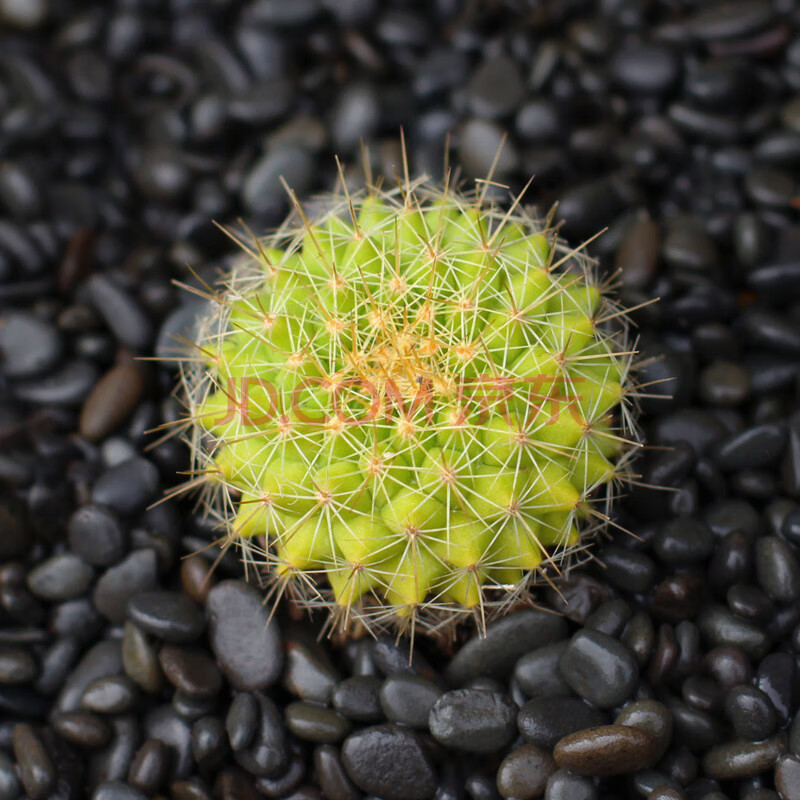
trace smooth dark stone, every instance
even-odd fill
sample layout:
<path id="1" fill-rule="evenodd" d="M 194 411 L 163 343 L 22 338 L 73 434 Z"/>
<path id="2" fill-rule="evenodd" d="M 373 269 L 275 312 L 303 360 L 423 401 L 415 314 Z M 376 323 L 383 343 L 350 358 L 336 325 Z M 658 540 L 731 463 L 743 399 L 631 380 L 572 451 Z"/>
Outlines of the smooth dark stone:
<path id="1" fill-rule="evenodd" d="M 122 651 L 119 641 L 113 640 L 102 640 L 89 649 L 66 680 L 56 701 L 54 709 L 59 712 L 70 712 L 79 710 L 81 698 L 87 686 L 96 679 L 101 677 L 119 675 L 123 672 Z"/>
<path id="2" fill-rule="evenodd" d="M 255 695 L 247 692 L 242 692 L 235 695 L 230 705 L 226 718 L 225 725 L 231 748 L 235 751 L 241 750 L 250 745 L 257 731 L 259 722 L 259 705 Z"/>
<path id="3" fill-rule="evenodd" d="M 121 781 L 104 781 L 98 784 L 92 795 L 92 800 L 146 800 L 147 795 L 133 787 L 126 784 Z"/>
<path id="4" fill-rule="evenodd" d="M 767 695 L 778 716 L 779 725 L 783 727 L 787 725 L 796 704 L 796 689 L 797 671 L 795 661 L 792 655 L 784 652 L 774 652 L 767 655 L 761 662 L 758 667 L 755 678 L 755 685 Z"/>
<path id="5" fill-rule="evenodd" d="M 519 161 L 519 154 L 511 143 L 503 141 L 504 134 L 501 127 L 490 121 L 474 118 L 464 123 L 459 136 L 459 159 L 467 175 L 474 178 L 486 176 L 493 163 L 496 155 L 500 153 L 495 170 L 495 177 L 506 177 L 517 168 Z"/>
<path id="6" fill-rule="evenodd" d="M 773 352 L 795 356 L 800 355 L 800 325 L 775 310 L 767 311 L 757 308 L 752 308 L 744 311 L 741 317 L 741 326 L 748 341 L 753 345 L 763 347 Z M 775 446 L 773 439 L 777 439 L 777 435 L 774 431 L 769 441 Z"/>
<path id="7" fill-rule="evenodd" d="M 751 741 L 760 741 L 767 738 L 773 734 L 777 725 L 777 717 L 768 697 L 756 687 L 739 685 L 730 689 L 725 698 L 724 705 L 725 713 L 738 737 Z"/>
<path id="8" fill-rule="evenodd" d="M 446 668 L 446 676 L 452 683 L 462 684 L 471 679 L 482 675 L 502 677 L 510 673 L 518 659 L 535 648 L 564 639 L 568 630 L 564 618 L 552 613 L 535 610 L 526 610 L 510 615 L 504 619 L 488 626 L 485 637 L 475 637 L 469 640 L 456 654 Z"/>
<path id="9" fill-rule="evenodd" d="M 149 739 L 138 750 L 128 773 L 127 783 L 150 797 L 156 794 L 165 783 L 168 775 L 171 755 L 170 751 L 165 744 L 157 740 Z"/>
<path id="10" fill-rule="evenodd" d="M 360 139 L 368 140 L 376 130 L 380 121 L 380 104 L 377 88 L 373 83 L 356 81 L 344 88 L 334 102 L 331 110 L 330 131 L 332 142 L 343 154 L 350 154 L 356 151 Z"/>
<path id="11" fill-rule="evenodd" d="M 157 495 L 159 488 L 159 477 L 157 467 L 149 460 L 137 457 L 123 462 L 107 469 L 100 475 L 92 488 L 92 501 L 97 505 L 106 506 L 123 515 L 132 515 L 142 511 Z"/>
<path id="12" fill-rule="evenodd" d="M 656 741 L 656 754 L 653 759 L 653 763 L 662 757 L 671 743 L 673 730 L 673 724 L 671 712 L 663 703 L 649 699 L 631 701 L 625 705 L 615 719 L 613 724 L 636 727 L 651 735 Z"/>
<path id="13" fill-rule="evenodd" d="M 551 754 L 532 744 L 524 744 L 511 751 L 500 764 L 497 774 L 497 787 L 502 797 L 517 800 L 531 800 L 541 796 L 547 785 L 547 781 L 556 769 L 555 763 Z"/>
<path id="14" fill-rule="evenodd" d="M 285 722 L 290 733 L 302 740 L 318 744 L 333 744 L 342 740 L 351 731 L 351 725 L 347 719 L 334 710 L 309 701 L 296 701 L 288 705 L 284 711 Z"/>
<path id="15" fill-rule="evenodd" d="M 387 677 L 380 690 L 380 705 L 387 720 L 426 730 L 431 709 L 442 694 L 441 688 L 431 681 L 419 676 L 401 673 Z"/>
<path id="16" fill-rule="evenodd" d="M 369 723 L 381 722 L 384 718 L 384 713 L 381 706 L 380 691 L 383 683 L 378 677 L 356 675 L 340 682 L 334 689 L 332 695 L 332 706 L 344 716 L 356 722 Z M 427 727 L 427 717 L 425 723 Z"/>
<path id="17" fill-rule="evenodd" d="M 296 755 L 291 761 L 285 772 L 277 778 L 268 778 L 264 777 L 258 778 L 255 784 L 257 791 L 262 795 L 271 798 L 281 798 L 285 796 L 299 785 L 305 775 L 306 769 L 304 758 Z"/>
<path id="18" fill-rule="evenodd" d="M 191 728 L 189 723 L 184 719 L 171 707 L 167 705 L 161 705 L 148 712 L 144 719 L 144 734 L 147 738 L 157 740 L 167 746 L 171 755 L 170 764 L 170 780 L 188 778 L 193 766 L 191 748 Z"/>
<path id="19" fill-rule="evenodd" d="M 105 321 L 109 328 L 119 341 L 136 351 L 142 350 L 150 344 L 153 334 L 151 322 L 136 301 L 117 286 L 106 275 L 93 275 L 88 282 L 89 293 L 95 308 Z"/>
<path id="20" fill-rule="evenodd" d="M 70 518 L 68 526 L 68 538 L 71 549 L 88 564 L 98 567 L 108 567 L 118 563 L 127 553 L 128 537 L 116 518 L 108 510 L 95 506 L 88 505 L 80 508 Z"/>
<path id="21" fill-rule="evenodd" d="M 657 743 L 654 737 L 639 728 L 620 725 L 605 725 L 574 733 L 562 739 L 555 747 L 554 756 L 557 765 L 580 775 L 594 776 L 617 775 L 636 771 L 651 763 L 657 752 Z"/>
<path id="22" fill-rule="evenodd" d="M 649 615 L 644 612 L 639 612 L 633 616 L 623 632 L 621 639 L 622 643 L 631 650 L 641 668 L 649 661 L 655 646 L 655 632 L 652 620 Z"/>
<path id="23" fill-rule="evenodd" d="M 360 800 L 361 795 L 350 779 L 344 767 L 338 749 L 330 745 L 323 745 L 315 748 L 313 760 L 319 784 L 325 795 L 332 800 Z"/>
<path id="24" fill-rule="evenodd" d="M 70 599 L 82 594 L 88 589 L 94 575 L 92 568 L 76 555 L 68 553 L 53 556 L 37 565 L 28 575 L 27 584 L 29 589 L 37 596 L 50 601 L 56 601 Z"/>
<path id="25" fill-rule="evenodd" d="M 182 643 L 192 642 L 201 636 L 205 629 L 205 618 L 201 609 L 185 595 L 175 592 L 155 591 L 136 595 L 128 602 L 128 619 L 143 631 L 167 642 Z"/>
<path id="26" fill-rule="evenodd" d="M 740 2 L 720 2 L 702 8 L 694 13 L 687 22 L 690 33 L 695 37 L 704 41 L 726 40 L 745 36 L 761 29 L 773 19 L 774 13 L 771 4 L 762 0 L 740 0 Z"/>
<path id="27" fill-rule="evenodd" d="M 627 287 L 642 289 L 648 285 L 654 276 L 657 268 L 660 242 L 660 233 L 658 225 L 647 216 L 643 216 L 636 219 L 628 228 L 616 252 L 615 267 L 621 271 L 623 283 Z"/>
<path id="28" fill-rule="evenodd" d="M 755 570 L 758 583 L 773 600 L 783 603 L 790 603 L 800 598 L 800 565 L 791 545 L 784 540 L 776 536 L 760 537 L 755 544 Z"/>
<path id="29" fill-rule="evenodd" d="M 725 730 L 715 717 L 703 710 L 691 706 L 681 701 L 672 699 L 666 703 L 672 715 L 675 739 L 686 746 L 692 753 L 701 753 L 723 740 Z"/>
<path id="30" fill-rule="evenodd" d="M 336 671 L 324 660 L 322 652 L 317 652 L 304 644 L 296 642 L 287 642 L 285 647 L 286 659 L 283 683 L 286 689 L 300 698 L 323 704 L 327 704 L 330 700 L 334 688 L 340 678 Z"/>
<path id="31" fill-rule="evenodd" d="M 79 425 L 81 434 L 91 441 L 97 441 L 108 435 L 120 426 L 137 407 L 145 388 L 145 375 L 137 364 L 122 363 L 111 368 L 98 382 L 87 398 L 82 409 Z"/>
<path id="32" fill-rule="evenodd" d="M 185 694 L 194 697 L 213 697 L 222 688 L 222 676 L 214 661 L 205 651 L 198 648 L 190 648 L 171 645 L 166 645 L 159 651 L 159 661 L 165 676 L 176 689 Z"/>
<path id="33" fill-rule="evenodd" d="M 84 711 L 76 711 L 56 715 L 52 720 L 53 729 L 64 739 L 77 746 L 93 749 L 105 746 L 109 742 L 111 735 L 111 729 L 105 720 L 95 714 Z"/>
<path id="34" fill-rule="evenodd" d="M 0 796 L 5 800 L 16 800 L 22 793 L 22 788 L 16 773 L 13 762 L 4 752 L 0 752 Z"/>
<path id="35" fill-rule="evenodd" d="M 282 715 L 273 701 L 258 692 L 254 696 L 258 705 L 258 722 L 254 737 L 246 747 L 233 751 L 236 762 L 253 775 L 260 777 L 276 777 L 282 773 L 287 765 L 289 756 L 285 730 Z"/>
<path id="36" fill-rule="evenodd" d="M 638 676 L 638 665 L 632 652 L 617 640 L 603 633 L 585 630 L 574 635 L 560 662 L 560 669 L 563 677 L 573 690 L 590 702 L 600 708 L 609 708 L 619 704 L 630 697 L 634 689 Z"/>
<path id="37" fill-rule="evenodd" d="M 436 702 L 430 712 L 429 725 L 431 733 L 438 742 L 448 747 L 469 752 L 492 752 L 500 749 L 509 743 L 515 735 L 517 708 L 507 697 L 497 692 L 471 689 L 461 689 L 444 693 Z"/>
<path id="38" fill-rule="evenodd" d="M 758 743 L 741 740 L 734 740 L 714 747 L 707 752 L 703 759 L 703 769 L 709 777 L 719 780 L 729 780 L 749 778 L 772 769 L 779 756 L 786 752 L 787 744 L 786 734 L 782 734 Z"/>
<path id="39" fill-rule="evenodd" d="M 775 786 L 783 800 L 798 800 L 800 797 L 800 759 L 795 756 L 781 756 L 777 761 L 775 767 Z"/>
<path id="40" fill-rule="evenodd" d="M 49 753 L 39 736 L 31 725 L 19 722 L 13 729 L 13 752 L 19 768 L 19 776 L 23 787 L 27 795 L 33 800 L 44 800 L 56 788 L 58 780 L 58 773 Z"/>
<path id="41" fill-rule="evenodd" d="M 586 620 L 584 624 L 586 629 L 599 631 L 617 639 L 624 629 L 626 624 L 632 616 L 632 611 L 629 605 L 620 598 L 614 598 L 599 605 Z"/>
<path id="42" fill-rule="evenodd" d="M 780 457 L 786 440 L 786 431 L 784 426 L 779 424 L 767 424 L 747 429 L 720 443 L 714 458 L 720 468 L 727 471 L 756 468 L 770 465 Z"/>
<path id="43" fill-rule="evenodd" d="M 235 689 L 254 690 L 267 687 L 277 680 L 283 666 L 283 655 L 279 630 L 269 611 L 263 604 L 260 594 L 240 581 L 223 581 L 209 593 L 206 609 L 209 621 L 209 638 L 219 666 L 228 680 Z"/>
<path id="44" fill-rule="evenodd" d="M 20 684 L 33 682 L 38 675 L 39 669 L 36 661 L 29 651 L 19 648 L 13 649 L 0 649 L 0 684 Z"/>
<path id="45" fill-rule="evenodd" d="M 491 119 L 505 116 L 515 109 L 524 95 L 525 89 L 518 69 L 514 61 L 504 55 L 483 62 L 472 75 L 466 87 L 470 109 L 476 116 Z"/>
<path id="46" fill-rule="evenodd" d="M 154 590 L 158 585 L 158 574 L 156 552 L 151 549 L 133 551 L 123 561 L 107 570 L 100 577 L 94 589 L 93 598 L 94 605 L 101 614 L 115 624 L 119 624 L 125 621 L 129 601 L 134 597 Z"/>
<path id="47" fill-rule="evenodd" d="M 31 378 L 48 372 L 55 366 L 62 354 L 62 344 L 57 330 L 46 321 L 31 314 L 19 312 L 3 314 L 3 324 L 0 328 L 0 361 L 4 373 L 8 378 L 17 379 Z"/>
<path id="48" fill-rule="evenodd" d="M 714 548 L 714 533 L 706 524 L 699 520 L 682 517 L 668 522 L 660 528 L 653 541 L 653 547 L 657 555 L 664 561 L 670 564 L 684 565 L 704 560 L 710 556 Z"/>
<path id="49" fill-rule="evenodd" d="M 286 200 L 286 193 L 280 180 L 282 176 L 293 190 L 299 193 L 305 192 L 312 180 L 314 164 L 312 156 L 305 150 L 296 146 L 286 146 L 271 149 L 252 166 L 242 186 L 241 192 L 243 205 L 252 213 L 258 215 L 273 215 L 281 210 Z"/>
<path id="50" fill-rule="evenodd" d="M 585 776 L 580 776 L 565 768 L 560 768 L 553 773 L 548 780 L 544 796 L 545 800 L 598 800 L 599 796 L 598 791 L 593 780 Z"/>
<path id="51" fill-rule="evenodd" d="M 138 697 L 135 684 L 127 676 L 121 675 L 103 676 L 92 681 L 85 689 L 81 698 L 81 706 L 85 709 L 98 713 L 111 714 L 119 714 L 131 710 L 134 706 Z"/>
<path id="52" fill-rule="evenodd" d="M 52 406 L 76 406 L 80 405 L 96 383 L 98 371 L 95 365 L 84 360 L 72 360 L 54 373 L 45 377 L 20 381 L 14 385 L 14 394 L 19 400 L 30 403 Z"/>
<path id="53" fill-rule="evenodd" d="M 342 745 L 342 760 L 350 778 L 362 791 L 389 800 L 429 800 L 436 790 L 437 776 L 432 759 L 422 739 L 413 730 L 395 725 L 386 724 L 362 729 L 350 735 Z"/>
<path id="54" fill-rule="evenodd" d="M 191 741 L 192 755 L 199 766 L 204 769 L 212 769 L 220 764 L 229 754 L 229 749 L 224 722 L 219 717 L 213 716 L 205 716 L 197 720 L 192 726 Z"/>
<path id="55" fill-rule="evenodd" d="M 670 48 L 652 43 L 646 44 L 626 44 L 613 55 L 609 67 L 612 78 L 620 87 L 630 92 L 651 95 L 669 91 L 680 76 L 680 60 Z"/>
<path id="56" fill-rule="evenodd" d="M 767 635 L 762 627 L 734 615 L 726 607 L 719 605 L 709 605 L 703 607 L 697 616 L 697 625 L 703 637 L 710 646 L 731 645 L 741 648 L 746 654 L 753 658 L 759 658 L 766 652 L 769 642 Z"/>
<path id="57" fill-rule="evenodd" d="M 569 685 L 564 681 L 559 668 L 560 660 L 568 644 L 567 640 L 536 648 L 519 659 L 514 669 L 514 678 L 526 695 L 530 697 L 554 695 L 564 695 L 569 693 Z"/>
<path id="58" fill-rule="evenodd" d="M 517 725 L 524 740 L 547 750 L 551 750 L 562 737 L 583 729 L 602 725 L 607 721 L 604 714 L 581 699 L 568 696 L 549 695 L 532 699 L 522 706 L 517 717 Z"/>

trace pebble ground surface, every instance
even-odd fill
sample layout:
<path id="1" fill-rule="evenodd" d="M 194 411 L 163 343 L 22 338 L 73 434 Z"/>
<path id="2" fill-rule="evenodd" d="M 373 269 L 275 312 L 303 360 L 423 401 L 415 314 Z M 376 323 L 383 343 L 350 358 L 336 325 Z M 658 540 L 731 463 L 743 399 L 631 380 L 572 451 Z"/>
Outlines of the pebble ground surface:
<path id="1" fill-rule="evenodd" d="M 489 0 L 0 0 L 0 799 L 180 800 L 497 800 L 797 800 L 800 796 L 800 249 L 800 12 L 791 0 L 546 0 L 536 3 Z M 193 282 L 187 263 L 209 278 L 227 266 L 232 248 L 211 222 L 244 219 L 257 231 L 278 223 L 287 210 L 280 174 L 304 197 L 334 185 L 334 154 L 354 163 L 362 136 L 370 145 L 376 173 L 393 174 L 403 125 L 414 171 L 441 174 L 444 134 L 466 179 L 486 174 L 505 131 L 509 134 L 495 173 L 515 189 L 537 174 L 529 198 L 544 209 L 558 199 L 564 234 L 573 243 L 609 226 L 592 247 L 608 274 L 619 269 L 622 297 L 634 310 L 643 358 L 642 423 L 650 448 L 640 462 L 641 481 L 616 509 L 614 526 L 595 551 L 597 557 L 540 597 L 542 608 L 521 611 L 491 626 L 486 640 L 466 634 L 449 650 L 418 640 L 413 655 L 390 639 L 318 643 L 316 626 L 281 611 L 272 621 L 233 557 L 223 556 L 210 580 L 214 533 L 185 499 L 148 507 L 175 483 L 188 458 L 176 439 L 155 445 L 147 430 L 179 417 L 171 365 L 135 358 L 175 356 L 175 334 L 190 335 L 199 301 L 170 282 Z"/>

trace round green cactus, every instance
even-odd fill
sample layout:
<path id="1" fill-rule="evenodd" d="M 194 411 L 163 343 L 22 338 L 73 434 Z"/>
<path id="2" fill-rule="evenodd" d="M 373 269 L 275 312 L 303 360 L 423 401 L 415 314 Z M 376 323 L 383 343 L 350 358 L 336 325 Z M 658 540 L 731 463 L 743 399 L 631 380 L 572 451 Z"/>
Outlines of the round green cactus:
<path id="1" fill-rule="evenodd" d="M 560 243 L 550 226 L 521 212 L 516 200 L 505 213 L 478 193 L 467 194 L 417 181 L 387 192 L 373 188 L 351 197 L 344 185 L 327 212 L 311 223 L 297 204 L 298 225 L 285 224 L 267 243 L 256 242 L 214 298 L 215 309 L 203 322 L 195 357 L 183 369 L 196 474 L 206 488 L 205 501 L 224 527 L 223 543 L 240 547 L 247 562 L 303 606 L 330 608 L 332 626 L 405 626 L 413 621 L 434 628 L 470 613 L 481 623 L 525 593 L 531 582 L 560 570 L 606 517 L 607 503 L 625 472 L 629 448 L 628 376 L 631 360 L 624 315 L 602 291 L 587 256 Z"/>

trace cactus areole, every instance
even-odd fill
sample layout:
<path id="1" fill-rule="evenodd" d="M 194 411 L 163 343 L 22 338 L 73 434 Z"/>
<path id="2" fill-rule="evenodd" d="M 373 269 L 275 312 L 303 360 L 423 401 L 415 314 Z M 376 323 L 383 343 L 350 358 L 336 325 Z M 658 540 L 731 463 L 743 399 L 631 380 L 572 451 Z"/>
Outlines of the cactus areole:
<path id="1" fill-rule="evenodd" d="M 223 545 L 236 546 L 277 595 L 287 593 L 299 606 L 329 609 L 331 629 L 408 627 L 437 630 L 462 617 L 474 615 L 480 624 L 528 596 L 531 584 L 564 570 L 607 518 L 609 500 L 625 474 L 630 448 L 629 368 L 632 361 L 624 314 L 603 291 L 588 257 L 563 245 L 545 221 L 528 217 L 514 200 L 504 210 L 484 198 L 485 188 L 469 194 L 410 181 L 390 192 L 373 188 L 351 195 L 343 184 L 322 217 L 310 221 L 297 203 L 293 218 L 267 241 L 245 245 L 246 256 L 213 297 L 213 309 L 202 322 L 194 355 L 182 365 L 196 485 L 202 483 L 205 508 L 219 520 Z"/>

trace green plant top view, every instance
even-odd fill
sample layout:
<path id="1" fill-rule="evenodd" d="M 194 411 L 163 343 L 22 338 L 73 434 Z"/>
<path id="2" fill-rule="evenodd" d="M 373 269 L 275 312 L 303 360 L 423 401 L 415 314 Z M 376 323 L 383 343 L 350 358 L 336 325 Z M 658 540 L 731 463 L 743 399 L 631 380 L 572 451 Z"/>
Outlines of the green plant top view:
<path id="1" fill-rule="evenodd" d="M 278 595 L 286 593 L 302 607 L 329 609 L 331 630 L 419 627 L 436 631 L 463 617 L 474 616 L 480 626 L 527 596 L 530 585 L 563 571 L 607 518 L 608 504 L 627 475 L 632 436 L 629 375 L 632 357 L 625 316 L 604 291 L 587 256 L 560 243 L 548 222 L 528 217 L 515 199 L 505 211 L 486 199 L 486 182 L 471 194 L 409 180 L 390 192 L 373 187 L 351 196 L 343 182 L 326 213 L 310 221 L 297 203 L 295 216 L 266 242 L 245 245 L 246 256 L 214 298 L 193 353 L 182 367 L 194 464 L 191 486 L 203 486 L 203 500 L 222 525 L 222 544 L 236 546 Z"/>

